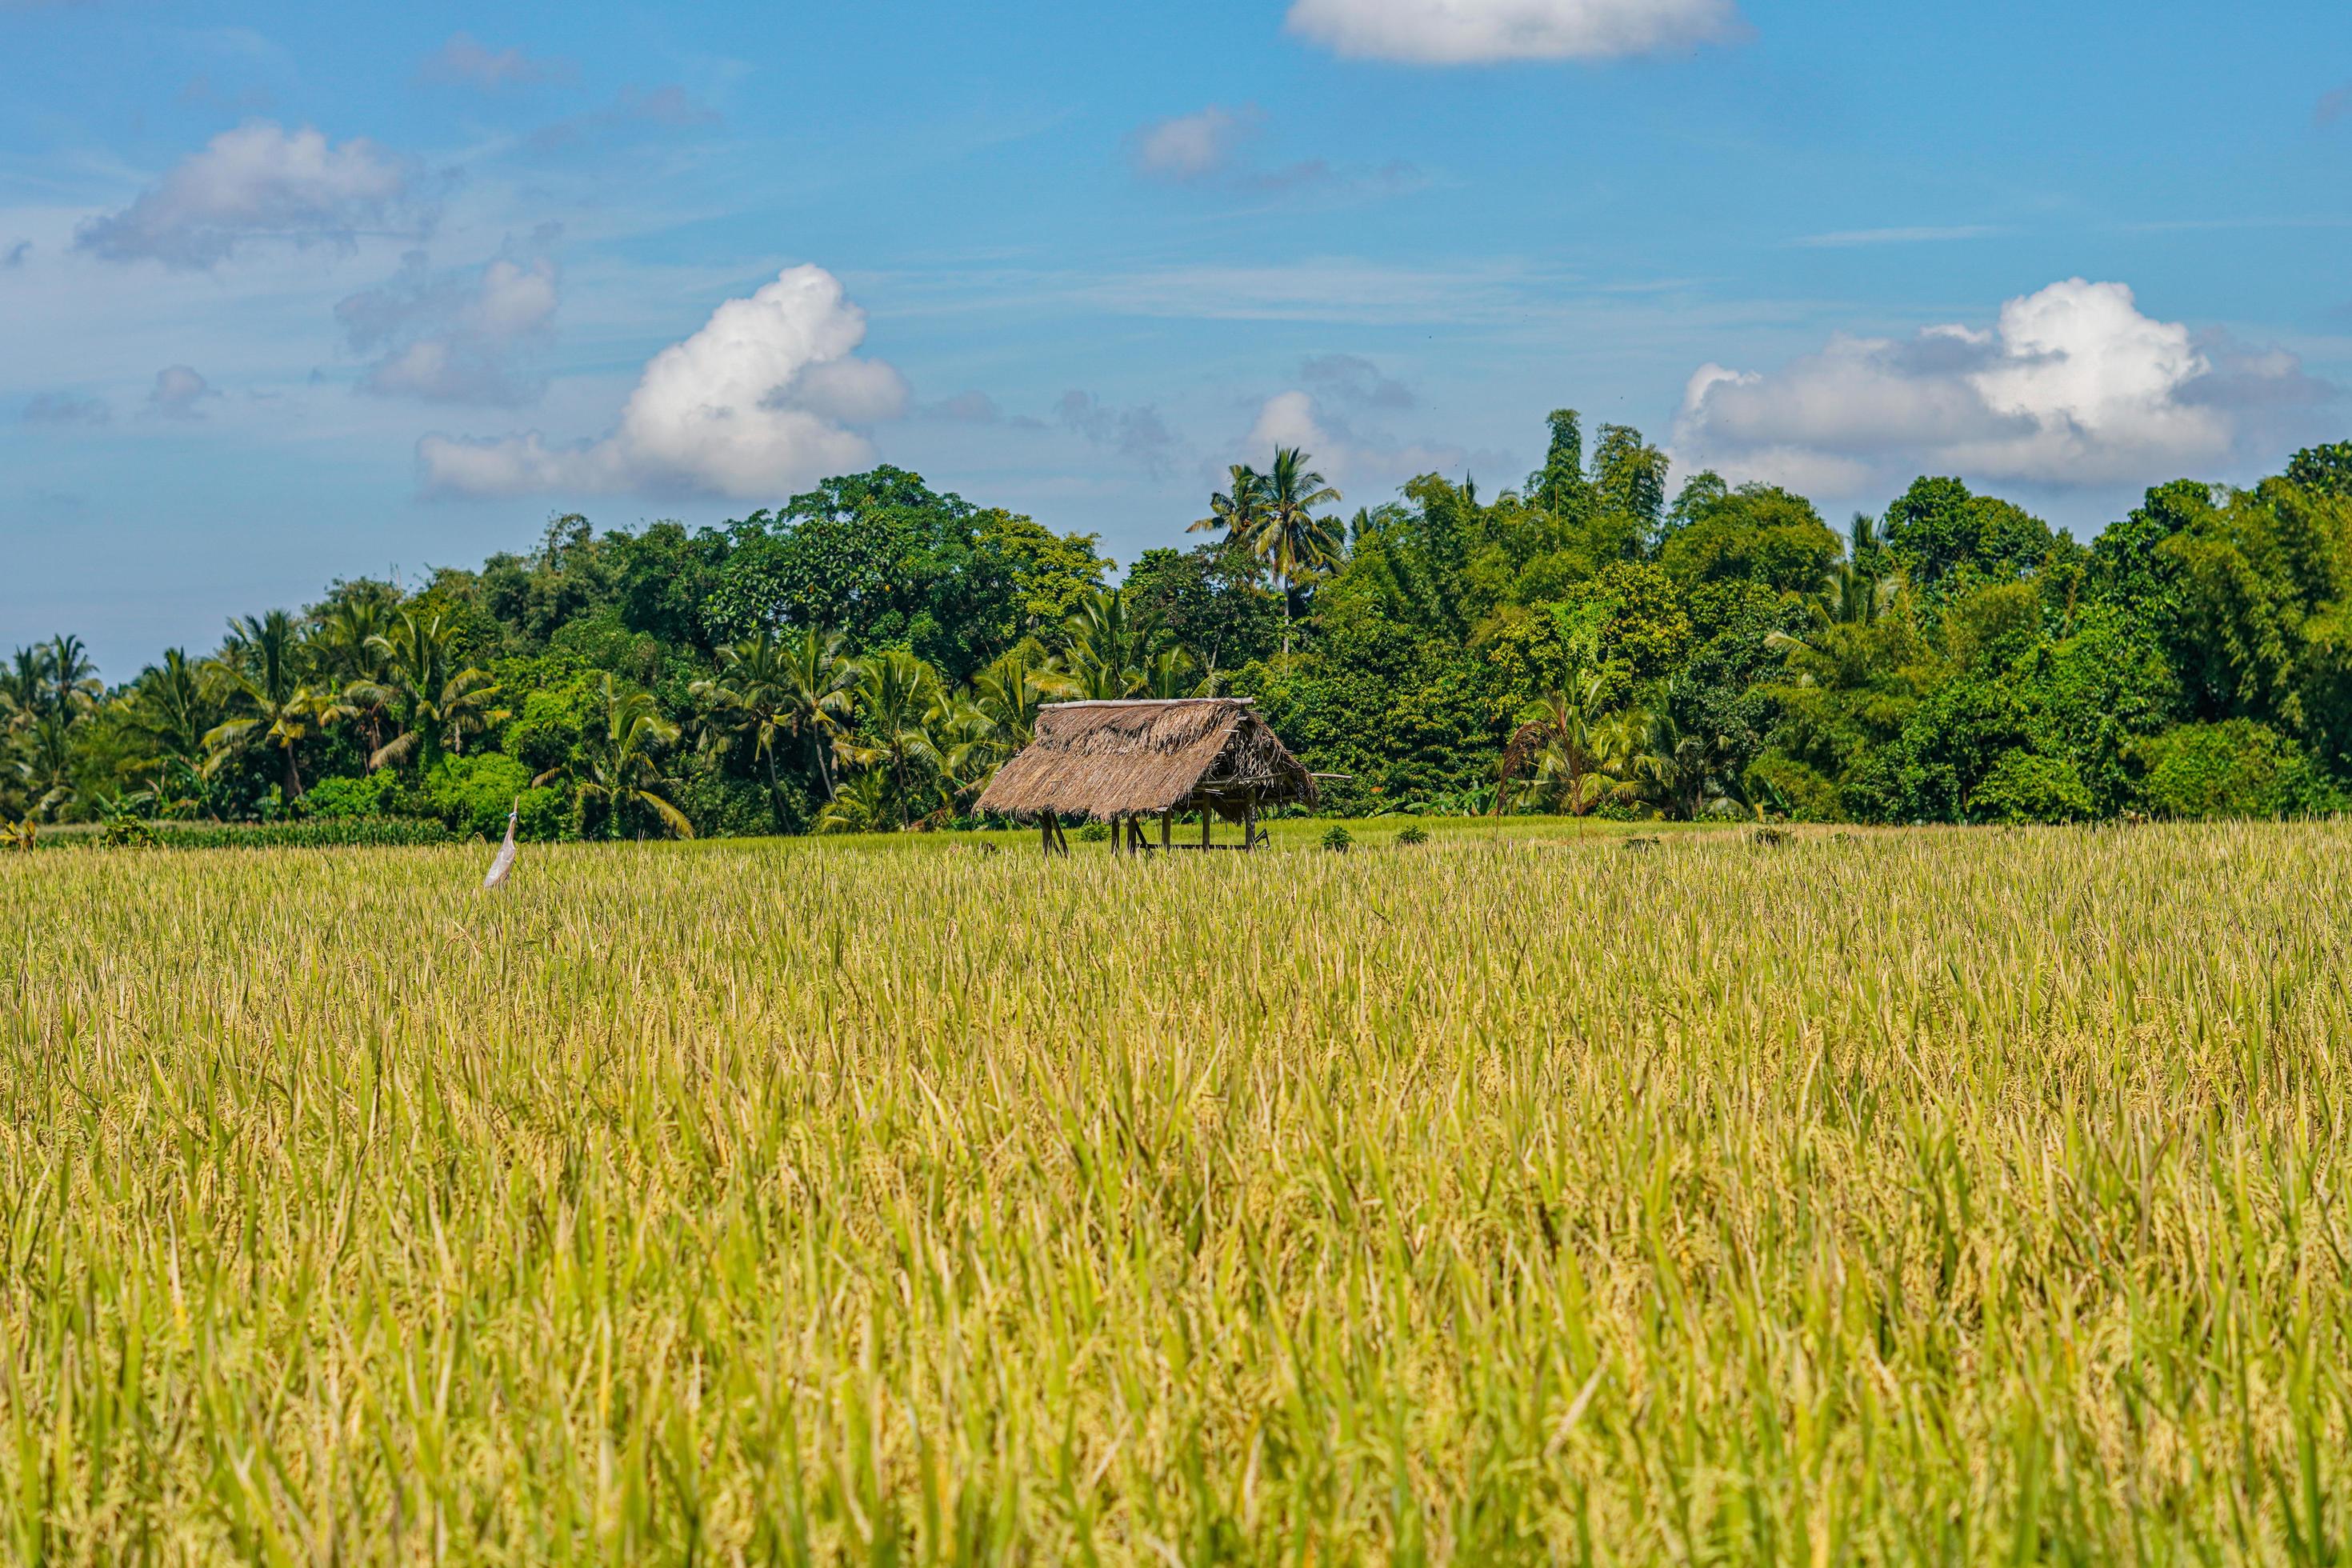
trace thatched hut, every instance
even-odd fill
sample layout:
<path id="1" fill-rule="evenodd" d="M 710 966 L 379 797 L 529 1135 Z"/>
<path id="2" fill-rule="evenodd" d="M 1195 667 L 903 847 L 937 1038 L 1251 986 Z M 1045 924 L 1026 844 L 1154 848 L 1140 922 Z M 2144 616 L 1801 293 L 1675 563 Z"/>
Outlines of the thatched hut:
<path id="1" fill-rule="evenodd" d="M 979 811 L 1038 822 L 1047 853 L 1067 852 L 1060 825 L 1068 820 L 1092 818 L 1111 824 L 1113 852 L 1214 847 L 1211 826 L 1217 816 L 1244 826 L 1243 850 L 1262 841 L 1255 821 L 1262 808 L 1295 802 L 1313 805 L 1318 797 L 1314 777 L 1281 742 L 1247 699 L 1069 701 L 1042 707 L 1032 742 L 1001 767 L 977 802 Z M 1201 825 L 1199 844 L 1176 845 L 1172 832 L 1175 816 L 1198 812 Z M 1156 845 L 1143 832 L 1144 818 L 1160 819 Z"/>

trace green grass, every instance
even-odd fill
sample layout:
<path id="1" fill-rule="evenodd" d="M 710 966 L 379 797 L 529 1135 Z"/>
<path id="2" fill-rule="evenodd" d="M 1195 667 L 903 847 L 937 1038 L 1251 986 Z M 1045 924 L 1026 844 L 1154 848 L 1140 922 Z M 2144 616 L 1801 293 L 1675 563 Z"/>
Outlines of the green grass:
<path id="1" fill-rule="evenodd" d="M 1062 862 L 941 838 L 529 849 L 504 895 L 480 895 L 481 848 L 17 855 L 0 867 L 0 1553 L 18 1562 L 526 1563 L 2342 1561 L 2352 1477 L 2346 1372 L 2352 1312 L 2350 831 L 2327 826 L 1801 835 L 1771 847 L 1739 831 L 1668 835 L 1648 853 L 1520 821 L 1447 826 L 1413 849 L 1361 823 L 1356 854 L 1308 853 L 1318 824 L 1277 823 L 1278 853 L 1119 862 L 1094 844 Z"/>

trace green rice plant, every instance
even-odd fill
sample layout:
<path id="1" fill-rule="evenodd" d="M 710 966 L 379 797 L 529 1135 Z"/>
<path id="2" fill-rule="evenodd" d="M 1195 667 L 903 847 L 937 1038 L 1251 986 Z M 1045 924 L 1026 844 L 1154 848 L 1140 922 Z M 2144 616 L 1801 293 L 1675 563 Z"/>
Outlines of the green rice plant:
<path id="1" fill-rule="evenodd" d="M 994 857 L 952 852 L 966 837 L 535 847 L 499 894 L 480 893 L 480 847 L 0 856 L 0 1560 L 29 1563 L 1284 1563 L 2342 1561 L 2352 1488 L 2351 827 L 2244 825 L 1797 835 L 1768 856 L 1734 830 L 1624 855 L 1620 836 L 1446 833 L 1444 854 L 1330 857 L 1303 823 L 1271 853 L 1043 858 L 1024 835 Z"/>

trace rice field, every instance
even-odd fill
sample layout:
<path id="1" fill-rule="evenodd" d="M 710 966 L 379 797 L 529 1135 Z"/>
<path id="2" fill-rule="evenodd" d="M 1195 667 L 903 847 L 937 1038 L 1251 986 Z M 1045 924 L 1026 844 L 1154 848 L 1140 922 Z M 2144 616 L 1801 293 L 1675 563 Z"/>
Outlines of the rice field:
<path id="1" fill-rule="evenodd" d="M 1026 841 L 585 847 L 530 850 L 503 895 L 480 895 L 481 848 L 59 853 L 0 860 L 0 1550 L 19 1563 L 2340 1562 L 2352 1548 L 2350 827 L 2311 826 L 1671 837 L 1635 851 L 1612 837 L 1454 832 L 1407 847 L 1377 824 L 1339 856 L 1288 824 L 1276 853 L 1120 862 L 1097 844 L 1045 866 Z"/>

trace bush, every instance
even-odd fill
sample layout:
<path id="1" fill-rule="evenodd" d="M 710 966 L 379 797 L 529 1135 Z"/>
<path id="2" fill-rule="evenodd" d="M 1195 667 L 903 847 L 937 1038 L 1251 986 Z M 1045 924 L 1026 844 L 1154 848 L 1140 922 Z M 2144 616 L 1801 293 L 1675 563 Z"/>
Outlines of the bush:
<path id="1" fill-rule="evenodd" d="M 1430 837 L 1427 830 L 1418 824 L 1409 824 L 1396 834 L 1396 842 L 1405 847 L 1425 845 Z"/>
<path id="2" fill-rule="evenodd" d="M 388 767 L 360 775 L 327 777 L 317 782 L 296 802 L 296 815 L 313 820 L 345 820 L 401 815 L 403 804 L 400 774 Z"/>
<path id="3" fill-rule="evenodd" d="M 2139 742 L 2133 753 L 2147 770 L 2141 787 L 2142 799 L 2150 815 L 2179 819 L 2262 817 L 2332 815 L 2347 809 L 2345 795 L 2293 741 L 2259 723 L 2241 719 L 2213 723 L 2181 724 Z"/>
<path id="4" fill-rule="evenodd" d="M 775 834 L 782 826 L 763 785 L 751 781 L 707 772 L 685 780 L 669 793 L 669 798 L 693 822 L 698 837 L 756 837 Z"/>
<path id="5" fill-rule="evenodd" d="M 1842 817 L 1836 784 L 1811 766 L 1769 750 L 1749 764 L 1744 776 L 1751 795 L 1777 800 L 1791 820 L 1805 822 L 1832 822 Z"/>
<path id="6" fill-rule="evenodd" d="M 1081 842 L 1098 842 L 1108 840 L 1110 837 L 1110 829 L 1108 824 L 1100 821 L 1089 820 L 1079 828 L 1076 836 Z"/>
<path id="7" fill-rule="evenodd" d="M 1335 824 L 1321 837 L 1320 844 L 1324 849 L 1337 853 L 1346 853 L 1352 847 L 1353 838 L 1345 826 Z"/>
<path id="8" fill-rule="evenodd" d="M 2068 759 L 2011 749 L 1998 759 L 1969 800 L 1969 816 L 1978 822 L 2003 824 L 2076 822 L 2096 816 L 2095 804 L 2074 763 Z"/>
<path id="9" fill-rule="evenodd" d="M 509 810 L 520 807 L 518 837 L 541 839 L 561 837 L 567 820 L 562 792 L 549 786 L 533 787 L 528 766 L 518 759 L 496 752 L 442 757 L 419 782 L 415 796 L 422 812 L 444 823 L 457 837 L 501 837 Z"/>

